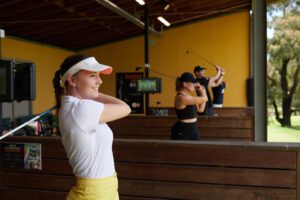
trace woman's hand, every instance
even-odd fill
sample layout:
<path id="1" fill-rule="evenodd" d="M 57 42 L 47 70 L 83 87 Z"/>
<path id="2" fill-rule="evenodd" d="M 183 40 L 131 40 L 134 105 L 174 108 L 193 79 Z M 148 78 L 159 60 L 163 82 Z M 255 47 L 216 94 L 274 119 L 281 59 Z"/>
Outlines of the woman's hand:
<path id="1" fill-rule="evenodd" d="M 215 67 L 217 71 L 221 70 L 222 68 L 220 66 L 216 65 Z"/>
<path id="2" fill-rule="evenodd" d="M 201 87 L 201 84 L 198 82 L 194 84 L 195 88 L 197 89 Z"/>
<path id="3" fill-rule="evenodd" d="M 205 87 L 199 84 L 200 83 L 195 83 L 195 87 L 197 91 L 197 93 L 201 96 L 205 94 L 206 94 Z"/>
<path id="4" fill-rule="evenodd" d="M 225 71 L 222 67 L 221 69 L 221 75 L 224 76 L 225 75 Z"/>

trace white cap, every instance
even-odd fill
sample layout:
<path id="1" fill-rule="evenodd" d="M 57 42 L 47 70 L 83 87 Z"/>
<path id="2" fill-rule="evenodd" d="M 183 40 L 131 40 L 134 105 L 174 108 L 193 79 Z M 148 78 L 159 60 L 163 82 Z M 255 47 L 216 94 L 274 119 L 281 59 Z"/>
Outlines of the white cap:
<path id="1" fill-rule="evenodd" d="M 94 58 L 96 57 L 89 57 L 79 62 L 74 65 L 67 71 L 62 75 L 61 80 L 64 83 L 69 75 L 72 75 L 76 73 L 81 70 L 85 70 L 95 72 L 101 72 L 101 74 L 111 74 L 112 70 L 112 67 L 98 63 L 98 61 Z"/>
<path id="2" fill-rule="evenodd" d="M 0 29 L 0 38 L 5 38 L 5 31 L 2 29 Z"/>

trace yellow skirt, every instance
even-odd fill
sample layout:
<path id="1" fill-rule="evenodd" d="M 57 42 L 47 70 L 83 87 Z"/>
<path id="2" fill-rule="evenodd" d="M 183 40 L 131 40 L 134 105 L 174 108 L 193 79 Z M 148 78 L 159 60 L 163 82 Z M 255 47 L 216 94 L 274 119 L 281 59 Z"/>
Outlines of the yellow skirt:
<path id="1" fill-rule="evenodd" d="M 118 180 L 116 174 L 113 174 L 115 175 L 105 178 L 96 179 L 84 178 L 77 178 L 76 182 L 76 186 L 71 189 L 66 199 L 67 200 L 119 200 L 118 189 Z"/>

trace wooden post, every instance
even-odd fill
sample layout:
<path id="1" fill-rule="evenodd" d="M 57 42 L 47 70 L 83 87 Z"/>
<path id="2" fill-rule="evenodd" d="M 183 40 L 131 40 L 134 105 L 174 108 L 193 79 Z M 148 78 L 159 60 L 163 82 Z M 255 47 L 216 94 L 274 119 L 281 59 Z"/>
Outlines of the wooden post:
<path id="1" fill-rule="evenodd" d="M 255 119 L 254 117 L 255 125 L 255 141 L 260 142 L 267 141 L 267 83 L 266 85 L 267 77 L 267 73 L 266 69 L 267 65 L 266 60 L 267 53 L 266 52 L 266 1 L 258 0 L 252 0 L 253 9 L 253 21 L 254 19 L 253 28 L 253 54 L 254 74 L 254 105 Z"/>
<path id="2" fill-rule="evenodd" d="M 145 78 L 149 78 L 149 66 L 150 68 L 149 59 L 149 28 L 148 24 L 149 20 L 148 15 L 148 9 L 147 5 L 145 5 L 144 10 L 144 40 L 145 58 Z M 145 93 L 145 109 L 146 115 L 149 115 L 150 111 L 149 110 L 149 93 Z"/>
<path id="3" fill-rule="evenodd" d="M 300 200 L 300 151 L 297 151 L 297 159 L 296 174 L 296 178 L 297 176 L 296 181 L 296 199 L 299 200 Z"/>

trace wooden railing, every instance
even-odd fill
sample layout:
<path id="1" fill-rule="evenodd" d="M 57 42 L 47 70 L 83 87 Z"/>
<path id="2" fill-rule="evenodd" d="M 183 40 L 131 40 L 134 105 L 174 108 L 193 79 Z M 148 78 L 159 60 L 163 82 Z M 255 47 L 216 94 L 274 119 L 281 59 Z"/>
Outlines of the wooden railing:
<path id="1" fill-rule="evenodd" d="M 253 107 L 223 107 L 221 108 L 213 108 L 213 111 L 215 115 L 222 116 L 252 116 L 254 115 L 254 111 Z M 169 116 L 176 115 L 174 107 L 151 107 L 150 110 L 150 114 L 153 115 L 167 115 Z"/>
<path id="2" fill-rule="evenodd" d="M 231 200 L 300 200 L 300 145 L 291 143 L 280 143 L 225 142 L 153 140 L 116 139 L 113 147 L 119 181 L 120 200 L 176 199 Z M 0 168 L 0 200 L 22 200 L 26 199 L 35 200 L 63 200 L 72 186 L 76 183 L 59 138 L 15 137 L 9 137 L 3 142 L 42 143 L 42 163 L 43 167 L 41 171 L 8 169 Z"/>
<path id="3" fill-rule="evenodd" d="M 254 127 L 253 116 L 221 116 L 209 117 L 200 116 L 198 119 L 198 125 L 200 133 L 200 140 L 209 140 L 238 141 L 254 141 Z M 171 127 L 175 124 L 177 120 L 176 116 L 130 116 L 116 121 L 108 123 L 113 131 L 116 138 L 144 139 L 170 139 L 171 131 Z"/>

